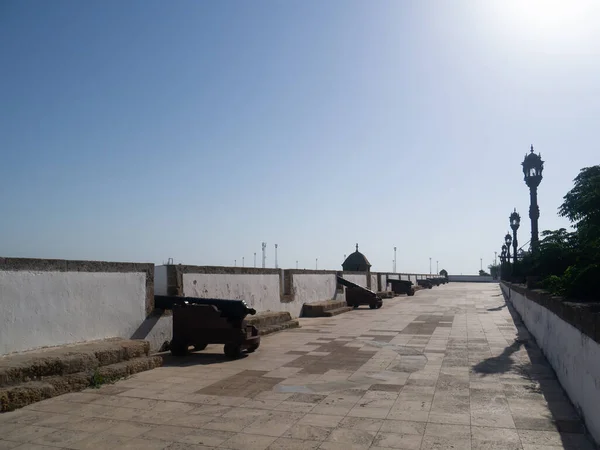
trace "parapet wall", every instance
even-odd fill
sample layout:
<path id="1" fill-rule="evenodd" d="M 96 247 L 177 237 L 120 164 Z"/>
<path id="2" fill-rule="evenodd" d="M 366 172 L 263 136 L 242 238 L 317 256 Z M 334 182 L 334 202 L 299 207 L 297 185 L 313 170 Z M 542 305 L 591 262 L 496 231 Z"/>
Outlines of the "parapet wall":
<path id="1" fill-rule="evenodd" d="M 553 368 L 561 384 L 571 401 L 582 416 L 590 433 L 596 441 L 600 443 L 600 304 L 590 304 L 572 303 L 539 290 L 528 290 L 525 286 L 502 282 L 500 286 L 507 301 L 511 303 L 519 314 L 528 330 L 533 336 Z"/>
<path id="2" fill-rule="evenodd" d="M 417 279 L 425 278 L 431 275 L 349 272 L 341 272 L 322 270 L 279 269 L 207 266 L 175 265 L 156 266 L 155 294 L 226 299 L 240 299 L 259 311 L 288 311 L 293 318 L 300 317 L 303 304 L 343 298 L 344 289 L 336 283 L 336 274 L 359 285 L 375 291 L 387 290 L 387 277 L 410 279 L 416 284 Z"/>
<path id="3" fill-rule="evenodd" d="M 288 311 L 293 318 L 299 317 L 304 304 L 344 298 L 344 288 L 336 282 L 337 275 L 375 291 L 388 290 L 387 277 L 416 280 L 430 275 L 350 272 L 320 270 L 293 270 L 180 265 L 155 266 L 151 264 L 11 258 L 0 258 L 0 355 L 112 337 L 117 337 L 149 340 L 152 352 L 161 349 L 172 337 L 172 317 L 169 311 L 154 310 L 154 294 L 229 299 L 242 299 L 260 312 L 273 311 Z"/>
<path id="4" fill-rule="evenodd" d="M 0 258 L 0 355 L 43 347 L 60 345 L 112 337 L 131 337 L 146 317 L 154 308 L 154 264 L 149 264 L 7 258 Z"/>

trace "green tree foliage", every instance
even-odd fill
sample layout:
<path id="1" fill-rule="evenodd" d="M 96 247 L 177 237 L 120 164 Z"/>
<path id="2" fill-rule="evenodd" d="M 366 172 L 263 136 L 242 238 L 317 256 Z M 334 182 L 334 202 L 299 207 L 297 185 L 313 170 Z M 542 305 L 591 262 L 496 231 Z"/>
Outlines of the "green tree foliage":
<path id="1" fill-rule="evenodd" d="M 579 235 L 587 244 L 595 244 L 597 249 L 600 239 L 600 166 L 593 166 L 581 170 L 578 176 L 574 180 L 575 184 L 572 190 L 565 195 L 563 204 L 559 207 L 559 215 L 566 217 L 573 223 Z"/>
<path id="2" fill-rule="evenodd" d="M 439 275 L 443 277 L 448 278 L 448 272 L 444 269 L 442 269 L 439 273 Z"/>
<path id="3" fill-rule="evenodd" d="M 522 264 L 527 273 L 542 276 L 544 280 L 544 286 L 554 293 L 577 299 L 600 301 L 600 165 L 582 169 L 574 181 L 574 187 L 564 197 L 564 202 L 559 208 L 559 215 L 566 217 L 573 223 L 574 232 L 569 232 L 563 228 L 553 231 L 543 231 L 539 247 L 539 252 L 524 259 Z"/>
<path id="4" fill-rule="evenodd" d="M 483 270 L 480 270 L 479 272 L 479 276 L 489 276 L 491 275 Z"/>
<path id="5" fill-rule="evenodd" d="M 495 279 L 498 279 L 500 275 L 500 265 L 494 265 L 492 264 L 488 266 L 488 267 L 490 275 Z"/>

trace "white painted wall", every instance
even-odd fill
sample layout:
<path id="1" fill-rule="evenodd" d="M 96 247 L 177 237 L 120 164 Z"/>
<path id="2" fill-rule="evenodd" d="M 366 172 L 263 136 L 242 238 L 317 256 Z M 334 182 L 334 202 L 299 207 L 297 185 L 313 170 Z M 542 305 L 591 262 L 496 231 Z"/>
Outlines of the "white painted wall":
<path id="1" fill-rule="evenodd" d="M 158 352 L 165 343 L 172 341 L 172 315 L 163 315 L 158 318 L 155 324 L 153 318 L 151 317 L 146 320 L 152 322 L 151 328 L 148 334 L 139 338 L 149 341 L 151 352 Z"/>
<path id="2" fill-rule="evenodd" d="M 337 288 L 336 274 L 293 274 L 293 282 L 292 287 L 295 301 L 282 304 L 286 309 L 294 318 L 299 317 L 303 303 L 311 303 L 329 300 L 336 298 L 336 286 Z"/>
<path id="3" fill-rule="evenodd" d="M 276 274 L 210 274 L 184 273 L 182 278 L 183 284 L 183 295 L 189 297 L 196 297 L 244 300 L 250 306 L 261 312 L 272 311 L 283 311 L 280 294 L 280 276 Z"/>
<path id="4" fill-rule="evenodd" d="M 48 346 L 54 346 L 112 337 L 122 337 L 129 338 L 145 319 L 146 285 L 146 275 L 142 273 L 44 272 L 46 271 L 0 271 L 0 354 L 23 351 Z"/>
<path id="5" fill-rule="evenodd" d="M 600 443 L 600 345 L 566 322 L 549 310 L 528 299 L 523 295 L 501 284 L 502 290 L 505 296 L 512 304 L 520 315 L 529 332 L 533 335 L 537 343 L 552 366 L 561 384 L 572 402 L 583 415 L 587 428 L 596 441 Z"/>
<path id="6" fill-rule="evenodd" d="M 375 292 L 379 291 L 378 287 L 377 274 L 372 274 L 370 275 L 371 279 L 371 290 Z"/>
<path id="7" fill-rule="evenodd" d="M 167 274 L 167 266 L 163 265 L 161 266 L 155 266 L 154 273 L 154 291 L 155 295 L 167 295 L 168 291 Z"/>
<path id="8" fill-rule="evenodd" d="M 367 277 L 366 273 L 364 274 L 355 274 L 343 273 L 342 275 L 344 279 L 346 279 L 360 286 L 365 287 L 367 286 Z"/>

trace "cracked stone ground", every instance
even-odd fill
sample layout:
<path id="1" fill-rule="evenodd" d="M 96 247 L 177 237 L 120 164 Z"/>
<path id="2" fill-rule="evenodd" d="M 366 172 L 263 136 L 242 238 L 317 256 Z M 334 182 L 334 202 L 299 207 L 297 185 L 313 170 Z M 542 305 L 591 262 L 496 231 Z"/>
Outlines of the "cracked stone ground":
<path id="1" fill-rule="evenodd" d="M 182 359 L 167 358 L 165 366 L 116 383 L 43 401 L 18 411 L 0 415 L 0 449 L 197 449 L 218 448 L 241 449 L 458 449 L 523 449 L 594 449 L 584 434 L 583 425 L 561 388 L 549 364 L 516 315 L 506 305 L 496 284 L 452 284 L 385 301 L 382 310 L 359 309 L 331 318 L 301 319 L 302 328 L 266 336 L 257 352 L 237 361 L 225 361 L 220 345 Z"/>

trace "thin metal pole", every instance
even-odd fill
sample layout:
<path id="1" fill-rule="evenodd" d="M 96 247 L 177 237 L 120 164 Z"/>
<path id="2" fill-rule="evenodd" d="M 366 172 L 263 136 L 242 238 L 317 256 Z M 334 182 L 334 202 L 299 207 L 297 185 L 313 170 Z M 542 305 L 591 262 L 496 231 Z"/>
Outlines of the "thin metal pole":
<path id="1" fill-rule="evenodd" d="M 275 244 L 275 268 L 278 268 L 278 263 L 277 254 L 278 244 Z"/>
<path id="2" fill-rule="evenodd" d="M 254 268 L 256 268 L 256 252 L 254 252 Z"/>

